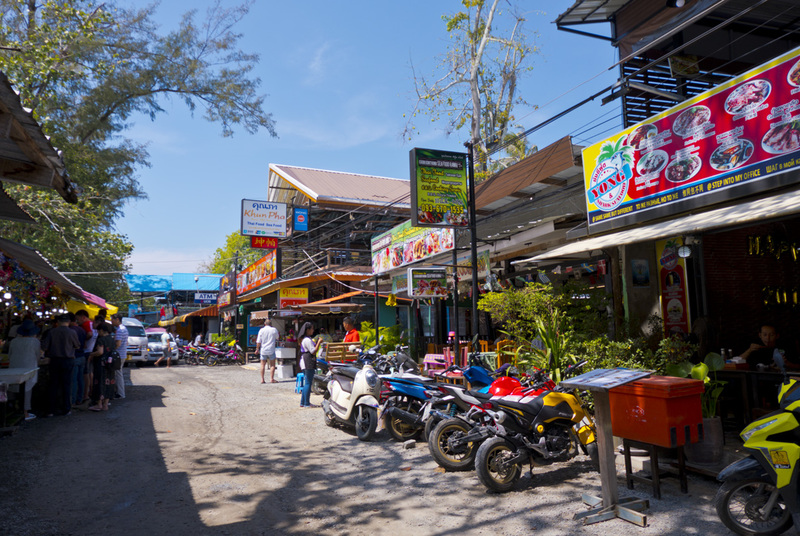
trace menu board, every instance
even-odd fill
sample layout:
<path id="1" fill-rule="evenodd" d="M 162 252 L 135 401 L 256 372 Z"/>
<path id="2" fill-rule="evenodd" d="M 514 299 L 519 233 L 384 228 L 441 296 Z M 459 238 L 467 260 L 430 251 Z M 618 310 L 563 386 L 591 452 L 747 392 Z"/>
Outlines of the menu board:
<path id="1" fill-rule="evenodd" d="M 371 245 L 373 274 L 380 274 L 396 268 L 408 265 L 446 251 L 452 250 L 454 246 L 454 235 L 453 230 L 448 228 L 435 229 L 415 227 L 408 221 L 372 239 Z"/>
<path id="2" fill-rule="evenodd" d="M 436 227 L 465 227 L 469 224 L 468 211 L 468 175 L 467 154 L 427 149 L 414 148 L 410 152 L 412 222 L 415 226 Z"/>
<path id="3" fill-rule="evenodd" d="M 758 192 L 799 181 L 800 160 L 800 47 L 732 80 L 583 150 L 585 186 L 589 226 L 593 232 L 617 228 Z"/>
<path id="4" fill-rule="evenodd" d="M 564 387 L 572 389 L 599 390 L 607 390 L 640 379 L 648 377 L 653 373 L 645 370 L 616 368 L 618 369 L 597 369 L 583 374 L 573 378 L 566 379 L 561 381 L 560 385 Z"/>
<path id="5" fill-rule="evenodd" d="M 448 296 L 447 281 L 446 271 L 442 269 L 408 268 L 408 295 L 412 298 L 443 298 Z"/>
<path id="6" fill-rule="evenodd" d="M 237 295 L 240 295 L 272 281 L 276 279 L 280 276 L 280 250 L 274 250 L 267 254 L 259 260 L 250 265 L 236 275 L 236 287 Z"/>

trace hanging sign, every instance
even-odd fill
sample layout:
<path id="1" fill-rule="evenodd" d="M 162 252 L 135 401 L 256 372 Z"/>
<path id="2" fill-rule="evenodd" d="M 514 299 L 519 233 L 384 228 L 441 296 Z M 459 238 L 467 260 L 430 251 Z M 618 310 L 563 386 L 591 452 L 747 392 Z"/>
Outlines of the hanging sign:
<path id="1" fill-rule="evenodd" d="M 465 227 L 469 226 L 468 209 L 468 154 L 416 148 L 410 151 L 411 185 L 411 210 L 413 226 L 438 227 Z"/>
<path id="2" fill-rule="evenodd" d="M 236 278 L 236 289 L 237 295 L 240 295 L 279 278 L 280 266 L 280 250 L 275 250 L 268 253 L 263 257 L 240 272 Z"/>
<path id="3" fill-rule="evenodd" d="M 278 239 L 274 237 L 252 236 L 250 238 L 251 245 L 250 243 L 251 248 L 262 249 L 276 249 L 278 246 Z"/>
<path id="4" fill-rule="evenodd" d="M 412 222 L 408 221 L 372 239 L 371 246 L 373 274 L 378 274 L 419 261 L 440 253 L 452 250 L 454 246 L 454 229 L 432 229 L 420 227 L 413 227 Z"/>
<path id="5" fill-rule="evenodd" d="M 194 295 L 194 303 L 209 304 L 217 302 L 218 294 L 217 292 L 196 292 Z"/>
<path id="6" fill-rule="evenodd" d="M 407 277 L 408 281 L 408 295 L 412 298 L 443 298 L 448 296 L 447 281 L 447 275 L 445 269 L 413 268 L 409 268 Z"/>
<path id="7" fill-rule="evenodd" d="M 787 172 L 800 169 L 800 47 L 746 73 L 583 150 L 585 192 L 590 232 L 613 229 L 702 207 L 797 182 L 800 174 Z"/>
<path id="8" fill-rule="evenodd" d="M 309 288 L 284 288 L 279 290 L 278 301 L 278 309 L 286 309 L 293 305 L 299 305 L 308 303 L 309 299 Z"/>
<path id="9" fill-rule="evenodd" d="M 659 266 L 659 285 L 662 317 L 664 324 L 664 333 L 668 336 L 678 334 L 687 336 L 690 332 L 690 316 L 688 304 L 688 283 L 685 259 L 678 255 L 678 249 L 684 244 L 681 238 L 656 241 L 656 254 Z"/>
<path id="10" fill-rule="evenodd" d="M 308 231 L 308 222 L 309 212 L 307 208 L 299 208 L 295 207 L 293 211 L 293 227 L 295 231 Z"/>
<path id="11" fill-rule="evenodd" d="M 241 204 L 241 235 L 252 236 L 287 237 L 286 214 L 286 204 L 266 201 L 242 199 Z"/>

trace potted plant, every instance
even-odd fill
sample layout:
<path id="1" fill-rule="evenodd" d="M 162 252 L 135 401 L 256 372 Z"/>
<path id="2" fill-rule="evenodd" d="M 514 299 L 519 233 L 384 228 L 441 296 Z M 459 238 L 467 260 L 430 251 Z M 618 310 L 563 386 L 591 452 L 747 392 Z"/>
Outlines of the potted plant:
<path id="1" fill-rule="evenodd" d="M 724 438 L 721 418 L 717 416 L 717 407 L 719 399 L 727 382 L 717 380 L 715 372 L 723 368 L 725 363 L 721 355 L 717 353 L 709 353 L 701 363 L 692 365 L 688 360 L 667 365 L 667 375 L 682 377 L 688 377 L 705 382 L 705 389 L 701 396 L 701 404 L 704 435 L 700 442 L 687 444 L 684 448 L 687 458 L 694 463 L 703 464 L 712 464 L 722 462 Z"/>

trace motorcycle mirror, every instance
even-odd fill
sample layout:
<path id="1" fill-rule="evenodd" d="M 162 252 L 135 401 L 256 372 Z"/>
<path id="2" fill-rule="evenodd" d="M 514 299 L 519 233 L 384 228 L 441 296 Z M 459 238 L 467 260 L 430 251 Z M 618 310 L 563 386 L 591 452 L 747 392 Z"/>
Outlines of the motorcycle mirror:
<path id="1" fill-rule="evenodd" d="M 778 369 L 783 373 L 784 377 L 784 383 L 788 381 L 788 377 L 785 365 L 784 355 L 782 351 L 776 348 L 773 353 L 773 360 Z"/>

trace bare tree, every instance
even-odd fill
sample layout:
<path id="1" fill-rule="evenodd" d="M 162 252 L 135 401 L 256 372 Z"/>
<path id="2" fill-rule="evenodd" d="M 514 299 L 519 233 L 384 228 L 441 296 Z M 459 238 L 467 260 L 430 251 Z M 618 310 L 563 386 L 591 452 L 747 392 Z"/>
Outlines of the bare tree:
<path id="1" fill-rule="evenodd" d="M 505 139 L 514 120 L 513 112 L 514 106 L 527 104 L 517 93 L 518 80 L 533 68 L 529 59 L 539 50 L 531 43 L 535 34 L 527 35 L 523 28 L 526 18 L 507 0 L 503 0 L 508 6 L 507 12 L 499 8 L 500 0 L 491 0 L 491 6 L 486 0 L 462 0 L 464 10 L 443 18 L 453 44 L 442 57 L 433 81 L 412 69 L 417 98 L 404 130 L 403 135 L 410 140 L 417 129 L 414 123 L 419 114 L 427 115 L 434 121 L 445 120 L 447 135 L 460 131 L 469 123 L 469 135 L 475 151 L 476 172 L 479 180 L 488 170 L 487 152 Z"/>

